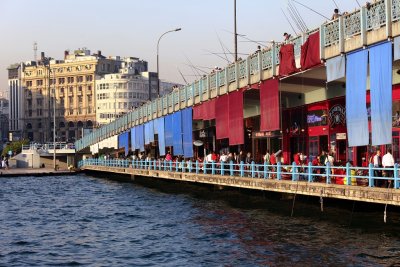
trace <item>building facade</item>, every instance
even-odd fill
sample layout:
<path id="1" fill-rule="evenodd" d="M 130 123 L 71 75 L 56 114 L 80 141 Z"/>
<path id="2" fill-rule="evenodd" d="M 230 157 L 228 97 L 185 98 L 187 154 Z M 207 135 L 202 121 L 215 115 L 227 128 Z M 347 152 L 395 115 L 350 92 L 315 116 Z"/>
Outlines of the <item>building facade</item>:
<path id="1" fill-rule="evenodd" d="M 64 56 L 64 60 L 57 60 L 51 59 L 47 63 L 43 53 L 40 61 L 29 64 L 25 64 L 22 74 L 22 80 L 23 80 L 21 93 L 24 100 L 22 119 L 23 121 L 24 137 L 37 142 L 48 142 L 53 140 L 53 132 L 54 110 L 55 112 L 55 129 L 58 141 L 72 142 L 81 137 L 84 129 L 92 129 L 96 124 L 96 119 L 95 100 L 94 96 L 96 76 L 119 71 L 120 65 L 119 58 L 107 58 L 101 55 L 101 50 L 96 54 L 90 54 L 90 50 L 84 49 L 80 49 L 71 54 L 66 50 Z M 55 98 L 55 106 L 53 101 Z"/>
<path id="2" fill-rule="evenodd" d="M 8 136 L 9 130 L 9 102 L 8 100 L 4 98 L 0 98 L 0 150 L 2 150 L 3 146 L 4 143 L 8 141 L 9 135 Z"/>
<path id="3" fill-rule="evenodd" d="M 104 75 L 97 80 L 96 81 L 96 122 L 101 125 L 106 124 L 125 114 L 132 109 L 136 108 L 144 103 L 157 97 L 157 73 L 149 72 L 147 70 L 147 62 L 129 57 L 131 58 L 124 58 L 121 62 L 121 68 L 118 73 L 108 74 Z M 160 91 L 164 94 L 171 92 L 172 87 L 176 84 L 160 81 Z"/>
<path id="4" fill-rule="evenodd" d="M 25 63 L 16 63 L 18 64 L 13 64 L 8 67 L 8 78 L 9 104 L 9 125 L 10 137 L 11 141 L 14 140 L 18 140 L 21 138 L 24 127 L 24 97 L 22 87 L 22 82 L 23 70 L 25 66 Z"/>

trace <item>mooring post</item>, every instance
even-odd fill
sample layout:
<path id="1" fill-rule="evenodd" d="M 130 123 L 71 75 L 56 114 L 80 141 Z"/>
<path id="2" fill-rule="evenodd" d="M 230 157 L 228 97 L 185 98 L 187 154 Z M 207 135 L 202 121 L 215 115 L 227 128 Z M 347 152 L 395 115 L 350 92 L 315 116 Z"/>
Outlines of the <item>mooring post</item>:
<path id="1" fill-rule="evenodd" d="M 267 167 L 268 169 L 267 161 L 264 161 L 263 174 L 265 180 L 267 177 Z"/>
<path id="2" fill-rule="evenodd" d="M 330 166 L 330 162 L 327 162 L 326 165 L 326 183 L 329 184 L 331 183 Z"/>
<path id="3" fill-rule="evenodd" d="M 374 185 L 373 169 L 373 164 L 371 163 L 369 163 L 368 168 L 368 172 L 369 178 L 368 176 L 369 182 L 369 187 L 373 187 Z"/>
<path id="4" fill-rule="evenodd" d="M 292 181 L 296 181 L 296 164 L 294 161 L 292 164 Z"/>
<path id="5" fill-rule="evenodd" d="M 278 162 L 277 165 L 277 180 L 281 180 L 281 162 Z"/>
<path id="6" fill-rule="evenodd" d="M 312 163 L 310 162 L 308 162 L 308 167 L 307 171 L 308 177 L 308 182 L 311 183 L 313 179 L 312 176 Z"/>

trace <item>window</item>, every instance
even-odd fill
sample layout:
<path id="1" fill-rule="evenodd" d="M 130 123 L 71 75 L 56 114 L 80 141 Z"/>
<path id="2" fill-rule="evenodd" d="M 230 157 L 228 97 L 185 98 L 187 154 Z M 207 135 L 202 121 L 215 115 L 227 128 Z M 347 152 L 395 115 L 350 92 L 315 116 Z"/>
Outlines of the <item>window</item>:
<path id="1" fill-rule="evenodd" d="M 69 87 L 69 93 L 73 93 L 73 87 L 71 87 L 73 86 Z"/>
<path id="2" fill-rule="evenodd" d="M 89 95 L 88 94 L 87 99 L 88 104 L 90 104 L 92 101 L 92 97 L 93 96 Z"/>
<path id="3" fill-rule="evenodd" d="M 42 106 L 43 102 L 43 99 L 36 99 L 37 104 L 38 106 Z"/>
<path id="4" fill-rule="evenodd" d="M 31 87 L 32 85 L 32 81 L 27 81 L 26 84 L 27 87 Z"/>
<path id="5" fill-rule="evenodd" d="M 87 75 L 86 77 L 86 81 L 92 81 L 93 80 L 93 76 L 91 75 Z"/>
<path id="6" fill-rule="evenodd" d="M 78 76 L 77 78 L 77 82 L 83 82 L 83 76 Z"/>
<path id="7" fill-rule="evenodd" d="M 37 109 L 37 116 L 42 116 L 42 109 Z"/>
<path id="8" fill-rule="evenodd" d="M 43 80 L 36 80 L 36 85 L 38 86 L 42 86 L 43 84 Z"/>
<path id="9" fill-rule="evenodd" d="M 60 105 L 63 107 L 65 103 L 65 101 L 64 97 L 60 97 Z"/>
<path id="10" fill-rule="evenodd" d="M 107 71 L 110 71 L 111 70 L 111 66 L 108 62 L 107 67 Z"/>
<path id="11" fill-rule="evenodd" d="M 78 103 L 82 103 L 83 101 L 83 97 L 82 96 L 78 96 Z"/>
<path id="12" fill-rule="evenodd" d="M 69 96 L 69 99 L 68 99 L 70 107 L 73 103 L 73 96 Z"/>
<path id="13" fill-rule="evenodd" d="M 87 88 L 88 91 L 91 91 L 92 90 L 92 86 L 90 84 Z"/>
<path id="14" fill-rule="evenodd" d="M 59 84 L 64 84 L 65 82 L 65 78 L 59 78 L 58 81 Z"/>

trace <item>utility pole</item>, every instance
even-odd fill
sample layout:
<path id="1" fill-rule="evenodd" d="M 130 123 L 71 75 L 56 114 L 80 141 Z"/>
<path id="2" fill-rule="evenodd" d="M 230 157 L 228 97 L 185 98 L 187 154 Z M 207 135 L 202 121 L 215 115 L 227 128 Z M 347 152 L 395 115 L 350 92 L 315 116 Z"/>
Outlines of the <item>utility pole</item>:
<path id="1" fill-rule="evenodd" d="M 237 54 L 238 56 L 237 47 L 237 30 L 236 13 L 236 0 L 234 0 L 234 42 L 235 50 L 234 48 L 235 58 L 235 63 L 238 59 Z"/>

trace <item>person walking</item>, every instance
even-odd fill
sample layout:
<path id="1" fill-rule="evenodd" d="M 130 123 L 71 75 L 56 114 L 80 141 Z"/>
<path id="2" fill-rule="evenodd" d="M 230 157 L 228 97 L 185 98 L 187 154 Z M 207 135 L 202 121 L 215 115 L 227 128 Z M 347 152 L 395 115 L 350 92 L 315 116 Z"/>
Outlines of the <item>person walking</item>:
<path id="1" fill-rule="evenodd" d="M 382 160 L 382 164 L 385 169 L 387 168 L 389 170 L 385 170 L 386 176 L 387 178 L 393 177 L 394 157 L 393 159 L 391 148 L 387 149 L 387 153 L 383 156 Z M 391 179 L 388 184 L 388 180 L 385 180 L 384 185 L 386 187 L 390 185 L 391 183 Z"/>
<path id="2" fill-rule="evenodd" d="M 373 164 L 374 168 L 382 168 L 382 158 L 380 149 L 378 149 L 377 148 L 376 153 L 373 157 Z M 374 170 L 374 176 L 379 179 L 375 179 L 375 186 L 379 187 L 383 184 L 381 179 L 378 178 L 381 177 L 382 177 L 382 171 L 380 170 Z"/>

